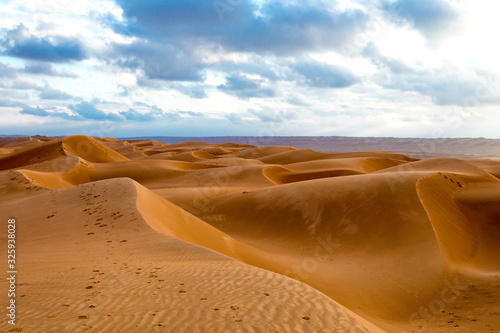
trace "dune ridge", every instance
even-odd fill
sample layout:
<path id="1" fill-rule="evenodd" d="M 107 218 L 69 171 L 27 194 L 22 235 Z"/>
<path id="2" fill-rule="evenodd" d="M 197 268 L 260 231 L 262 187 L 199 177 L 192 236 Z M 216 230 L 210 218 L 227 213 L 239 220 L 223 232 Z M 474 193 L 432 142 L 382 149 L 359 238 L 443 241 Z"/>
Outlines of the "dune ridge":
<path id="1" fill-rule="evenodd" d="M 28 282 L 21 304 L 26 310 L 25 329 L 33 330 L 37 321 L 44 330 L 81 331 L 105 331 L 115 327 L 123 331 L 165 331 L 224 332 L 230 330 L 245 332 L 351 332 L 469 332 L 499 330 L 500 292 L 500 185 L 498 161 L 437 158 L 420 160 L 397 153 L 370 151 L 347 153 L 324 153 L 284 146 L 260 147 L 239 143 L 211 144 L 196 141 L 168 144 L 152 140 L 122 140 L 73 136 L 64 138 L 19 138 L 0 141 L 0 188 L 2 217 L 15 213 L 20 221 L 26 249 L 21 255 L 32 272 L 23 276 Z M 56 287 L 56 268 L 67 273 L 70 287 L 54 291 L 54 296 L 42 301 L 42 296 Z M 193 298 L 186 286 L 173 283 L 181 277 L 195 284 L 198 295 Z M 127 292 L 116 292 L 111 284 L 116 280 L 125 282 Z M 273 286 L 274 292 L 256 291 L 255 286 Z M 90 273 L 88 291 L 72 287 L 83 284 Z M 108 314 L 97 315 L 92 306 L 109 309 Z M 230 303 L 220 290 L 230 294 L 233 303 L 240 297 L 239 305 Z M 45 267 L 37 262 L 45 256 L 52 256 Z M 131 311 L 141 304 L 151 304 L 141 312 Z M 162 301 L 169 304 L 168 310 L 157 308 Z M 74 260 L 89 252 L 84 262 Z M 30 306 L 38 301 L 44 305 L 39 308 Z M 455 297 L 442 298 L 451 290 Z M 80 299 L 73 307 L 70 299 Z M 485 311 L 476 310 L 481 303 Z"/>

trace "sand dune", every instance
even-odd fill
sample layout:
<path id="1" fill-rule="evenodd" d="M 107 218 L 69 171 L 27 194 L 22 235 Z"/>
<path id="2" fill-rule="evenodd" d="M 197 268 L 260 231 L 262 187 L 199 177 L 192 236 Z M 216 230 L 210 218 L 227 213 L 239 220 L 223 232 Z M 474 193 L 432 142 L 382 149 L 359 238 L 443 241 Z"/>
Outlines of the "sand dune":
<path id="1" fill-rule="evenodd" d="M 105 162 L 115 162 L 128 160 L 127 158 L 109 148 L 100 142 L 90 137 L 82 136 L 74 136 L 63 139 L 57 139 L 46 142 L 39 140 L 32 140 L 27 142 L 38 144 L 33 147 L 21 148 L 17 149 L 9 155 L 0 157 L 0 170 L 19 168 L 44 162 L 53 160 L 60 157 L 67 156 L 74 156 L 83 158 L 87 161 L 100 163 Z M 22 141 L 23 146 L 26 141 Z"/>
<path id="2" fill-rule="evenodd" d="M 285 146 L 268 146 L 266 147 L 254 147 L 243 150 L 233 153 L 233 155 L 242 158 L 247 159 L 252 158 L 250 159 L 255 159 L 286 152 L 297 150 L 293 147 Z"/>
<path id="3" fill-rule="evenodd" d="M 145 222 L 151 223 L 151 216 L 144 220 L 144 204 L 139 197 L 155 194 L 128 179 L 119 178 L 81 185 L 57 191 L 42 188 L 38 194 L 1 208 L 2 217 L 13 211 L 17 211 L 20 260 L 18 308 L 22 309 L 16 328 L 29 332 L 163 332 L 261 332 L 287 330 L 315 332 L 330 330 L 331 323 L 337 323 L 340 330 L 358 326 L 360 332 L 378 332 L 372 325 L 312 288 L 294 280 L 250 266 L 220 254 L 155 232 Z M 170 206 L 167 211 L 159 207 L 151 209 L 165 212 L 171 223 L 184 223 L 183 215 L 175 216 L 176 207 Z M 2 317 L 2 328 L 9 328 Z M 122 196 L 109 195 L 118 191 Z M 220 232 L 206 224 L 216 233 Z"/>
<path id="4" fill-rule="evenodd" d="M 331 159 L 355 158 L 360 157 L 381 157 L 397 159 L 408 161 L 414 161 L 416 160 L 407 156 L 399 154 L 395 154 L 387 152 L 365 152 L 343 153 L 323 153 L 314 151 L 310 149 L 302 149 L 298 150 L 292 150 L 265 156 L 258 159 L 265 163 L 270 164 L 276 164 L 285 165 L 295 163 L 310 161 L 314 161 Z"/>
<path id="5" fill-rule="evenodd" d="M 483 332 L 500 330 L 500 162 L 481 159 L 436 158 L 419 160 L 400 154 L 378 151 L 346 153 L 325 153 L 285 146 L 259 147 L 237 143 L 211 144 L 196 141 L 168 144 L 152 140 L 97 139 L 81 136 L 62 138 L 3 138 L 0 142 L 0 210 L 3 220 L 14 217 L 18 220 L 19 253 L 19 327 L 28 332 L 163 332 Z M 0 239 L 5 249 L 6 235 L 2 233 Z M 11 329 L 2 317 L 2 328 Z"/>

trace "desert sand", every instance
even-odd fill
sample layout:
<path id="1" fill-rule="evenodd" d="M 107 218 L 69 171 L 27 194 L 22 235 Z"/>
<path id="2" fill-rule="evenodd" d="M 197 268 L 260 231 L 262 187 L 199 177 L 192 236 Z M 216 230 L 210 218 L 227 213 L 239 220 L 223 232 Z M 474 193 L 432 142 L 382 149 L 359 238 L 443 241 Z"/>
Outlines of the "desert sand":
<path id="1" fill-rule="evenodd" d="M 15 218 L 17 247 L 16 326 L 9 325 L 7 316 L 2 312 L 0 327 L 2 332 L 448 332 L 500 332 L 500 162 L 492 158 L 457 159 L 444 156 L 423 159 L 387 151 L 321 152 L 284 145 L 266 146 L 233 143 L 213 144 L 195 141 L 168 144 L 153 140 L 122 140 L 74 136 L 61 138 L 34 137 L 0 138 L 0 213 L 1 221 L 0 246 L 6 258 L 2 259 L 1 309 L 7 309 L 7 220 Z"/>

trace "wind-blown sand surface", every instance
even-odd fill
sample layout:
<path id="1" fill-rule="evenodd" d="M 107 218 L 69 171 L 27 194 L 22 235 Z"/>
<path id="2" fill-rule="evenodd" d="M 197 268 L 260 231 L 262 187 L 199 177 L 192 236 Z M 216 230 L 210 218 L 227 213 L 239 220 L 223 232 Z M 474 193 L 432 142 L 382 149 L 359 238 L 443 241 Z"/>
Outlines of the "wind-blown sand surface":
<path id="1" fill-rule="evenodd" d="M 237 143 L 213 144 L 190 142 L 167 144 L 152 140 L 118 140 L 73 136 L 65 138 L 1 138 L 0 143 L 0 182 L 2 230 L 6 230 L 9 217 L 17 220 L 17 326 L 10 326 L 4 313 L 0 322 L 2 331 L 43 332 L 444 332 L 489 332 L 500 331 L 500 162 L 484 159 L 435 158 L 420 160 L 401 154 L 380 151 L 325 153 L 285 146 L 260 147 Z M 3 275 L 0 281 L 2 295 L 7 295 L 8 283 Z M 0 248 L 6 249 L 7 233 L 2 231 Z M 7 297 L 1 296 L 3 310 L 7 305 Z M 6 273 L 6 259 L 1 262 Z"/>

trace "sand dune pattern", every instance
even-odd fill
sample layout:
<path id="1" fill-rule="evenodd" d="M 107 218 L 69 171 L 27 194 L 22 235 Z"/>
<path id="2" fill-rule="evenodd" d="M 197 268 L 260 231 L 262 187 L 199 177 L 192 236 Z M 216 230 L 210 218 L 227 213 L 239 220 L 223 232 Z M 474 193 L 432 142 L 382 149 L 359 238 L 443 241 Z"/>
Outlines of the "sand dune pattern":
<path id="1" fill-rule="evenodd" d="M 0 139 L 0 182 L 2 226 L 13 216 L 18 222 L 18 324 L 13 328 L 2 315 L 1 331 L 40 332 L 437 332 L 487 332 L 500 330 L 500 162 L 481 159 L 434 158 L 419 160 L 405 155 L 379 151 L 361 151 L 350 153 L 324 153 L 287 146 L 260 147 L 236 143 L 210 144 L 196 141 L 168 144 L 152 140 L 122 140 L 75 136 L 56 138 L 37 137 Z M 8 237 L 2 230 L 0 240 L 4 249 Z M 7 280 L 2 276 L 0 286 L 6 292 Z"/>

